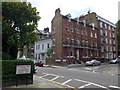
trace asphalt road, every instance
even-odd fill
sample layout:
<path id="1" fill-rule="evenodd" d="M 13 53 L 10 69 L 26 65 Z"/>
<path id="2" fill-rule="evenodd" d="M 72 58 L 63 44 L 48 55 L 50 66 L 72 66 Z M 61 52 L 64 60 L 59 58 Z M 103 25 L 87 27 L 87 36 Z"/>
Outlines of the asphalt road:
<path id="1" fill-rule="evenodd" d="M 119 84 L 120 85 L 119 81 L 120 75 L 119 77 L 118 72 L 113 72 L 118 70 L 118 65 L 109 64 L 98 66 L 93 66 L 77 67 L 72 68 L 64 67 L 51 68 L 45 67 L 37 67 L 37 73 L 34 75 L 37 77 L 43 78 L 47 80 L 53 81 L 58 83 L 60 83 L 61 86 L 68 85 L 68 87 L 79 88 L 79 89 L 90 88 L 102 88 L 102 90 L 111 90 L 111 88 L 116 88 L 116 90 L 119 90 L 120 88 Z"/>

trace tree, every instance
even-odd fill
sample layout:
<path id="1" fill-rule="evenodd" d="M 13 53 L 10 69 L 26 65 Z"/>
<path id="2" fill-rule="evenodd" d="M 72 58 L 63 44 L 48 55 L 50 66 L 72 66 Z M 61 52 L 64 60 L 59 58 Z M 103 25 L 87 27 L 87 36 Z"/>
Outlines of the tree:
<path id="1" fill-rule="evenodd" d="M 17 55 L 18 54 L 14 54 L 17 53 L 19 47 L 19 50 L 23 50 L 23 48 L 24 46 L 37 40 L 36 35 L 37 34 L 33 31 L 37 29 L 37 27 L 38 23 L 37 23 L 40 18 L 39 13 L 35 7 L 33 8 L 31 4 L 32 3 L 24 2 L 3 2 L 2 5 L 2 51 L 7 54 L 12 56 L 12 59 L 15 59 Z"/>
<path id="2" fill-rule="evenodd" d="M 49 48 L 47 51 L 47 56 L 50 58 L 51 57 L 53 52 L 52 48 Z"/>
<path id="3" fill-rule="evenodd" d="M 117 38 L 118 46 L 118 55 L 120 55 L 120 20 L 119 20 L 116 25 Z"/>
<path id="4" fill-rule="evenodd" d="M 116 24 L 116 29 L 117 33 L 120 33 L 120 20 L 118 20 L 118 22 Z"/>

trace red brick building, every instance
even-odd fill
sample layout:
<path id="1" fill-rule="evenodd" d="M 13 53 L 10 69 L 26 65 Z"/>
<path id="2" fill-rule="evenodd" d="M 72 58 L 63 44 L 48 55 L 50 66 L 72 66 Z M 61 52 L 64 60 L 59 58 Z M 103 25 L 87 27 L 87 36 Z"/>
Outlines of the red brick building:
<path id="1" fill-rule="evenodd" d="M 90 23 L 94 24 L 95 28 L 96 26 L 100 32 L 99 35 L 100 39 L 99 44 L 101 48 L 101 52 L 100 53 L 101 59 L 105 60 L 104 61 L 112 59 L 117 57 L 118 55 L 117 43 L 116 34 L 116 27 L 113 23 L 98 15 L 94 12 L 90 13 L 89 11 L 89 13 L 83 16 L 80 16 L 79 19 L 81 21 L 85 20 L 87 24 L 92 24 Z"/>
<path id="2" fill-rule="evenodd" d="M 66 15 L 67 16 L 62 15 L 60 10 L 59 8 L 55 11 L 55 15 L 51 23 L 52 23 L 52 38 L 53 44 L 52 46 L 53 50 L 53 54 L 52 59 L 54 63 L 63 64 L 73 63 L 73 62 L 77 60 L 81 60 L 84 61 L 94 59 L 92 58 L 100 59 L 101 55 L 100 57 L 101 50 L 100 43 L 100 30 L 99 32 L 98 28 L 94 27 L 96 25 L 92 24 L 87 24 L 85 20 L 84 19 L 81 23 L 79 19 L 79 18 L 72 19 L 70 14 Z"/>

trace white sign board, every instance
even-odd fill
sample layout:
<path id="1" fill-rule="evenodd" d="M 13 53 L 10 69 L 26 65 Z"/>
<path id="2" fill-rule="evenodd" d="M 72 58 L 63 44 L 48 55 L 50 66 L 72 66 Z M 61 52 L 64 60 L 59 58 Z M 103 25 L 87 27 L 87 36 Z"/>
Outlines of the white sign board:
<path id="1" fill-rule="evenodd" d="M 16 74 L 30 74 L 31 72 L 31 65 L 17 65 L 16 68 Z"/>
<path id="2" fill-rule="evenodd" d="M 59 59 L 54 60 L 57 62 L 61 62 L 61 60 Z"/>
<path id="3" fill-rule="evenodd" d="M 66 59 L 63 59 L 63 62 L 66 62 Z"/>

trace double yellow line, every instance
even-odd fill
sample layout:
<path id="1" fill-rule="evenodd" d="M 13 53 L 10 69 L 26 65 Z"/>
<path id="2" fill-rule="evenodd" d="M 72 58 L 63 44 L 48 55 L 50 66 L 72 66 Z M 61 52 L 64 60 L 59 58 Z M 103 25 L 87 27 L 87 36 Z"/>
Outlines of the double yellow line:
<path id="1" fill-rule="evenodd" d="M 34 75 L 33 77 L 38 78 L 43 80 L 47 80 L 48 81 L 59 85 L 64 86 L 68 88 L 71 88 L 75 90 L 79 90 L 78 89 L 69 85 L 64 84 L 54 81 L 40 77 Z"/>

